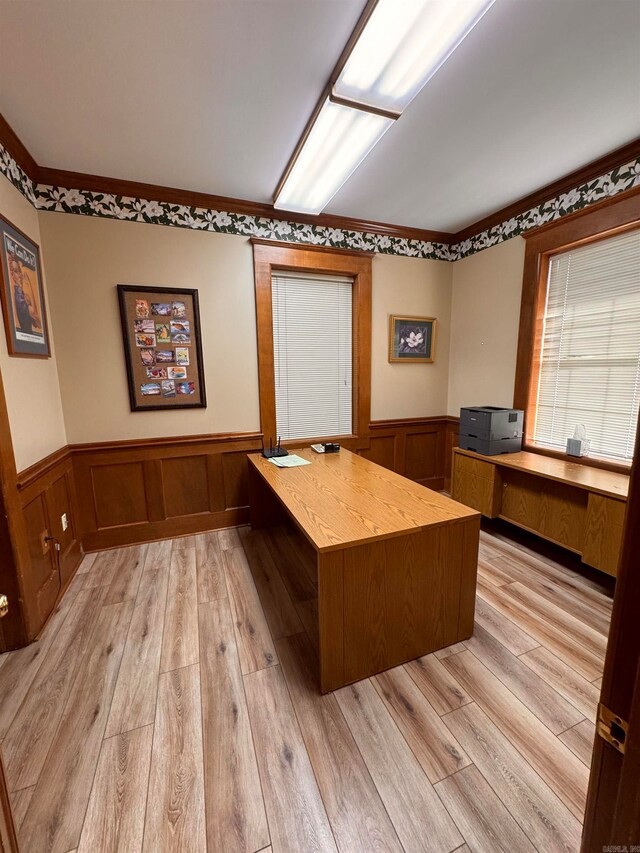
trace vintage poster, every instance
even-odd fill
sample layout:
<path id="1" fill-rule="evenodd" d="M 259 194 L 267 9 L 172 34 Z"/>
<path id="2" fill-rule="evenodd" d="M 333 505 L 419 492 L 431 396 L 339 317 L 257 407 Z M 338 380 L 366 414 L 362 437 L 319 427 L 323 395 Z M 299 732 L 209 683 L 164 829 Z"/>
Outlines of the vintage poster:
<path id="1" fill-rule="evenodd" d="M 45 306 L 40 267 L 38 246 L 7 221 L 0 217 L 2 286 L 1 297 L 9 354 L 19 356 L 48 357 L 50 353 L 46 322 Z"/>

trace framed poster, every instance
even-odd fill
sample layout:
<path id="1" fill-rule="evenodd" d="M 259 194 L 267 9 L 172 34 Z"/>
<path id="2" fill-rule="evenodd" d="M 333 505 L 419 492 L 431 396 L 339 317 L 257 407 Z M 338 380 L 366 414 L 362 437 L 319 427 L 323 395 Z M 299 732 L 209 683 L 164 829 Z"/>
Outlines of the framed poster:
<path id="1" fill-rule="evenodd" d="M 39 247 L 22 232 L 0 215 L 0 285 L 0 295 L 9 355 L 22 357 L 43 358 L 51 357 L 40 261 Z"/>
<path id="2" fill-rule="evenodd" d="M 143 287 L 127 285 L 117 285 L 118 292 L 131 410 L 135 411 L 207 407 L 201 341 L 198 296 L 198 290 L 157 287 Z"/>
<path id="3" fill-rule="evenodd" d="M 389 362 L 433 363 L 435 355 L 435 332 L 436 320 L 432 318 L 391 315 L 389 333 Z"/>

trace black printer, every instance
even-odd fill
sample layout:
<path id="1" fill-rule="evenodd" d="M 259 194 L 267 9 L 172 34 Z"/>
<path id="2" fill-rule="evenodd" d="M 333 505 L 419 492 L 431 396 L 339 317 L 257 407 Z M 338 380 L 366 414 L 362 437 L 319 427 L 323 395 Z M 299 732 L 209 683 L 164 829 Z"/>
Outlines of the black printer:
<path id="1" fill-rule="evenodd" d="M 458 446 L 462 449 L 471 450 L 481 454 L 490 456 L 520 451 L 522 443 L 523 427 L 523 411 L 521 410 L 490 406 L 479 406 L 461 408 Z"/>

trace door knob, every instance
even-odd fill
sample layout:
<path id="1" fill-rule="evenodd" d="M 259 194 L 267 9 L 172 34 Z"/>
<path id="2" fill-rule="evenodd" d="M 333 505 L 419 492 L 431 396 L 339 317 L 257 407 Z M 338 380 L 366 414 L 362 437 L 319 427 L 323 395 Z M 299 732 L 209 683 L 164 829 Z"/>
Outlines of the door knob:
<path id="1" fill-rule="evenodd" d="M 0 597 L 0 618 L 1 618 L 7 615 L 9 608 L 9 604 L 8 599 L 6 595 L 2 594 Z"/>

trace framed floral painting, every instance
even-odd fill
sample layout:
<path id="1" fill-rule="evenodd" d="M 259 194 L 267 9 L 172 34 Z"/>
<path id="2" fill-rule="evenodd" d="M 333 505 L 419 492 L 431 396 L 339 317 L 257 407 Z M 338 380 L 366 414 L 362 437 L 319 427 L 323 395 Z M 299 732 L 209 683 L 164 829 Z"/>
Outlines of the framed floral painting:
<path id="1" fill-rule="evenodd" d="M 131 411 L 206 407 L 206 396 L 201 339 L 198 296 L 197 290 L 160 287 L 147 287 L 118 285 L 118 291 Z"/>
<path id="2" fill-rule="evenodd" d="M 389 362 L 432 363 L 435 357 L 435 336 L 436 320 L 432 318 L 391 315 L 389 330 Z"/>

